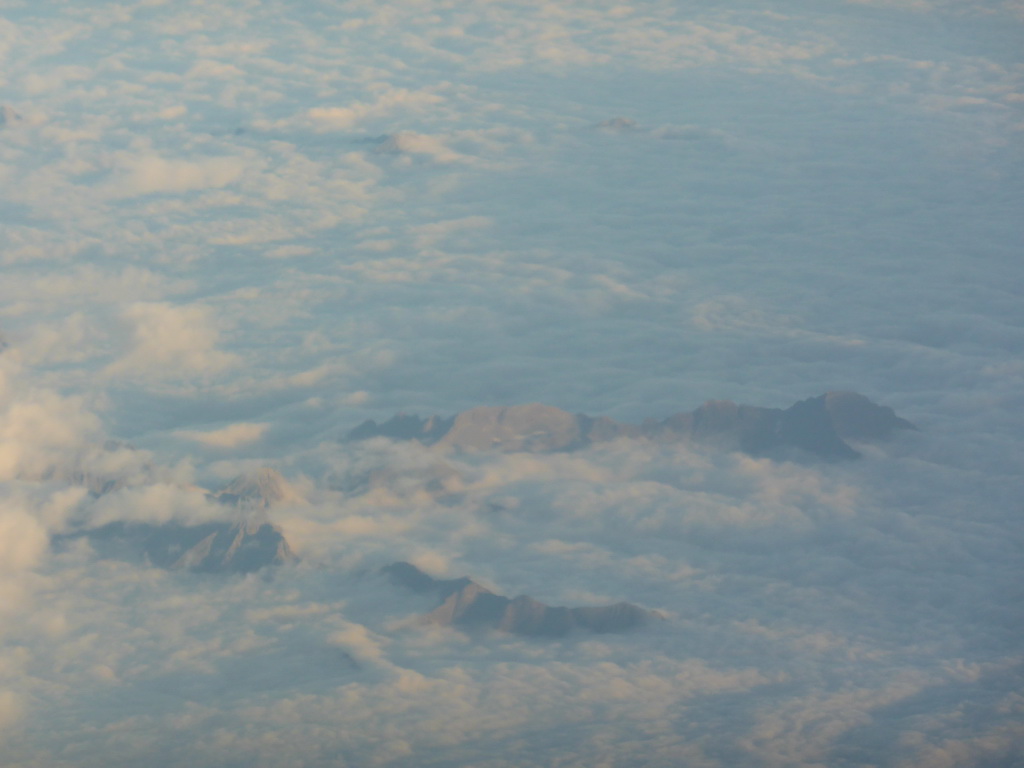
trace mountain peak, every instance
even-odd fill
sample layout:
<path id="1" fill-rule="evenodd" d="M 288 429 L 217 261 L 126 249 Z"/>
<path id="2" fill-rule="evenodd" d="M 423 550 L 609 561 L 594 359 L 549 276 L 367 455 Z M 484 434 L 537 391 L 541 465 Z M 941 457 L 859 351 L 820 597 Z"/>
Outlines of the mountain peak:
<path id="1" fill-rule="evenodd" d="M 864 395 L 848 391 L 831 391 L 820 397 L 837 433 L 843 438 L 856 439 L 884 439 L 896 430 L 917 430 L 911 422 L 896 416 L 892 407 L 877 405 Z"/>
<path id="2" fill-rule="evenodd" d="M 214 496 L 223 503 L 234 505 L 241 508 L 254 509 L 265 509 L 273 505 L 303 503 L 303 496 L 277 470 L 267 467 L 263 467 L 257 470 L 239 475 Z"/>
<path id="3" fill-rule="evenodd" d="M 74 539 L 86 538 L 101 557 L 128 560 L 141 560 L 161 568 L 212 573 L 250 573 L 272 565 L 277 565 L 296 559 L 281 530 L 271 523 L 244 520 L 231 522 L 226 521 L 197 524 L 116 522 L 54 537 L 52 542 L 57 546 Z"/>
<path id="4" fill-rule="evenodd" d="M 680 413 L 661 420 L 649 420 L 640 425 L 623 424 L 604 417 L 596 418 L 537 403 L 508 406 L 478 406 L 449 418 L 431 417 L 427 419 L 401 414 L 380 425 L 370 419 L 349 432 L 348 439 L 357 440 L 378 437 L 416 440 L 427 446 L 436 444 L 467 453 L 486 451 L 537 453 L 574 450 L 595 443 L 622 438 L 645 438 L 660 441 L 690 440 L 724 450 L 739 451 L 756 456 L 772 456 L 789 458 L 814 457 L 827 460 L 854 459 L 861 455 L 844 440 L 886 439 L 896 430 L 916 428 L 896 415 L 890 407 L 880 406 L 858 393 L 838 391 L 797 402 L 786 409 L 741 405 L 728 400 L 709 400 L 693 411 Z"/>
<path id="5" fill-rule="evenodd" d="M 580 446 L 582 437 L 578 417 L 555 407 L 536 403 L 511 406 L 480 406 L 461 413 L 455 417 L 452 427 L 438 442 L 468 452 L 487 450 L 539 452 L 565 450 Z"/>
<path id="6" fill-rule="evenodd" d="M 266 522 L 241 521 L 229 524 L 221 524 L 183 552 L 180 557 L 171 564 L 171 568 L 207 572 L 232 572 L 247 573 L 256 571 L 268 565 L 277 565 L 296 558 L 279 528 Z"/>
<path id="7" fill-rule="evenodd" d="M 428 623 L 454 627 L 467 631 L 492 630 L 528 636 L 561 637 L 577 628 L 599 633 L 623 632 L 633 629 L 661 615 L 624 602 L 613 605 L 575 608 L 549 606 L 526 595 L 510 598 L 496 593 L 465 577 L 456 579 L 437 580 L 410 563 L 398 562 L 381 569 L 393 582 L 419 594 L 433 594 L 440 604 L 421 618 Z"/>

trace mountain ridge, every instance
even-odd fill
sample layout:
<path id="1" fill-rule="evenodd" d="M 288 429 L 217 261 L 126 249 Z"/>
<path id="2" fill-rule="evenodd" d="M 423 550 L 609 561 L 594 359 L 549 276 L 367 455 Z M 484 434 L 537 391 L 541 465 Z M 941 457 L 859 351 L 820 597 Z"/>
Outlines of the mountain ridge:
<path id="1" fill-rule="evenodd" d="M 491 630 L 532 637 L 562 637 L 577 629 L 600 633 L 618 633 L 632 630 L 663 616 L 627 602 L 621 602 L 605 606 L 576 607 L 549 606 L 526 595 L 511 598 L 494 592 L 466 577 L 451 579 L 435 579 L 408 562 L 397 562 L 380 569 L 392 582 L 418 594 L 431 595 L 440 601 L 434 609 L 420 617 L 424 623 L 453 627 L 468 632 Z"/>
<path id="2" fill-rule="evenodd" d="M 449 417 L 432 416 L 427 418 L 401 413 L 380 424 L 370 418 L 345 434 L 349 442 L 379 437 L 407 440 L 468 453 L 487 451 L 540 453 L 578 450 L 593 444 L 621 438 L 647 439 L 665 442 L 687 440 L 757 456 L 787 456 L 804 454 L 831 461 L 859 458 L 861 454 L 846 440 L 884 440 L 898 430 L 917 430 L 913 424 L 897 416 L 891 407 L 876 404 L 863 395 L 847 391 L 833 391 L 797 402 L 785 409 L 737 404 L 727 400 L 709 400 L 693 411 L 677 413 L 661 420 L 649 419 L 638 425 L 618 422 L 609 418 L 575 414 L 541 403 L 507 406 L 478 406 Z"/>
<path id="3" fill-rule="evenodd" d="M 243 520 L 190 524 L 174 522 L 156 523 L 116 521 L 100 526 L 54 536 L 51 543 L 57 547 L 77 539 L 85 538 L 101 557 L 111 559 L 140 560 L 150 565 L 170 570 L 185 570 L 202 573 L 252 573 L 269 566 L 279 565 L 297 559 L 280 529 L 269 522 Z"/>
<path id="4" fill-rule="evenodd" d="M 239 475 L 220 490 L 209 495 L 220 503 L 251 511 L 264 510 L 279 504 L 304 504 L 306 499 L 275 469 L 268 467 L 262 467 L 253 471 Z"/>

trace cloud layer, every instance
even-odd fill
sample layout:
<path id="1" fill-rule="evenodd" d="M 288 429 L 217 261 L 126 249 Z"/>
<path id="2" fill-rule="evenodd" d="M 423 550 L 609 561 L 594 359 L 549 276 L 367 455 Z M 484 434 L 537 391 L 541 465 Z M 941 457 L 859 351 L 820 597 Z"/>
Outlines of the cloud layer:
<path id="1" fill-rule="evenodd" d="M 8 8 L 0 25 L 0 220 L 0 749 L 13 767 L 406 765 L 919 766 L 1008 764 L 1023 748 L 1019 603 L 1024 392 L 1020 177 L 1024 90 L 1019 11 L 987 2 L 785 2 L 705 10 L 677 3 L 393 3 L 62 6 L 44 2 Z M 856 443 L 863 459 L 844 465 L 795 464 L 690 446 L 621 439 L 569 454 L 464 454 L 378 439 L 351 445 L 340 438 L 363 420 L 533 402 L 633 423 L 693 409 L 711 397 L 777 408 L 829 390 L 859 390 L 922 428 L 889 441 Z M 195 523 L 241 514 L 209 496 L 238 474 L 276 466 L 297 490 L 267 511 L 303 559 L 270 572 L 218 579 L 105 557 L 85 540 L 52 549 L 49 536 L 114 520 Z M 427 607 L 374 574 L 401 559 L 442 578 L 466 575 L 504 595 L 528 594 L 550 605 L 600 605 L 624 600 L 666 613 L 665 625 L 617 637 L 572 636 L 551 642 L 410 626 Z"/>

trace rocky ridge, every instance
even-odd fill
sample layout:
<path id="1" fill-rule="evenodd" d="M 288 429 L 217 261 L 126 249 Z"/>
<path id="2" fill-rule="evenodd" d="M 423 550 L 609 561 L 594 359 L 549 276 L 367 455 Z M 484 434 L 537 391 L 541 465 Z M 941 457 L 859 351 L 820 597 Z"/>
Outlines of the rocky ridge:
<path id="1" fill-rule="evenodd" d="M 917 429 L 909 422 L 897 416 L 891 408 L 875 404 L 863 395 L 851 392 L 832 392 L 796 403 L 786 409 L 741 405 L 725 400 L 710 400 L 695 410 L 636 425 L 576 414 L 538 403 L 503 407 L 480 406 L 447 418 L 400 414 L 380 424 L 370 419 L 347 433 L 347 440 L 361 440 L 377 437 L 410 440 L 468 453 L 484 451 L 515 452 L 572 451 L 596 443 L 622 438 L 640 438 L 666 442 L 689 440 L 726 450 L 734 450 L 757 456 L 792 458 L 811 456 L 831 461 L 856 458 L 861 455 L 846 440 L 883 440 L 899 430 Z"/>
<path id="2" fill-rule="evenodd" d="M 280 528 L 265 520 L 265 511 L 276 504 L 303 503 L 302 496 L 275 469 L 263 468 L 236 478 L 219 491 L 207 495 L 225 506 L 225 519 L 202 523 L 117 521 L 94 527 L 88 527 L 53 537 L 52 544 L 58 549 L 77 539 L 86 539 L 101 557 L 117 559 L 142 561 L 161 568 L 209 573 L 249 573 L 297 559 Z M 116 492 L 116 488 L 105 488 L 104 492 Z"/>
<path id="3" fill-rule="evenodd" d="M 101 526 L 54 537 L 53 544 L 58 548 L 76 539 L 85 538 L 101 557 L 113 559 L 139 560 L 161 568 L 209 573 L 251 573 L 268 566 L 277 565 L 296 559 L 282 532 L 278 527 L 266 522 L 240 521 L 226 521 L 192 524 L 169 522 L 160 524 L 118 521 Z"/>
<path id="4" fill-rule="evenodd" d="M 219 491 L 211 495 L 219 502 L 244 509 L 266 509 L 274 505 L 285 504 L 300 504 L 305 502 L 302 496 L 278 471 L 268 467 L 264 467 L 257 470 L 240 475 Z"/>
<path id="5" fill-rule="evenodd" d="M 434 597 L 440 604 L 421 618 L 426 623 L 455 627 L 465 631 L 495 630 L 519 635 L 541 637 L 560 637 L 578 629 L 599 633 L 614 633 L 630 631 L 662 616 L 626 602 L 605 606 L 571 608 L 549 606 L 525 595 L 511 598 L 495 593 L 467 578 L 449 579 L 435 579 L 408 562 L 397 562 L 382 569 L 392 582 L 414 592 Z"/>

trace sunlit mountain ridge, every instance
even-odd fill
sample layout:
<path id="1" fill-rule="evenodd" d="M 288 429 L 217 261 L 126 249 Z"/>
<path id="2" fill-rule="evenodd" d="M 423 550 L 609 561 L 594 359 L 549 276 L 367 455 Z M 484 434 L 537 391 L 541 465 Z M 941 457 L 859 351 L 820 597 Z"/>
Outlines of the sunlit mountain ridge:
<path id="1" fill-rule="evenodd" d="M 639 425 L 621 423 L 605 417 L 596 418 L 537 403 L 502 407 L 480 406 L 447 418 L 399 414 L 380 424 L 370 419 L 348 432 L 349 441 L 380 437 L 415 440 L 464 452 L 488 451 L 525 452 L 569 451 L 618 438 L 642 438 L 660 441 L 689 440 L 727 450 L 737 450 L 756 456 L 787 457 L 812 456 L 826 460 L 855 459 L 861 454 L 845 440 L 884 440 L 899 430 L 917 429 L 909 422 L 897 416 L 891 407 L 877 405 L 858 393 L 837 391 L 800 401 L 786 409 L 741 405 L 725 400 L 710 400 L 695 410 L 674 415 L 662 420 L 650 419 Z"/>

